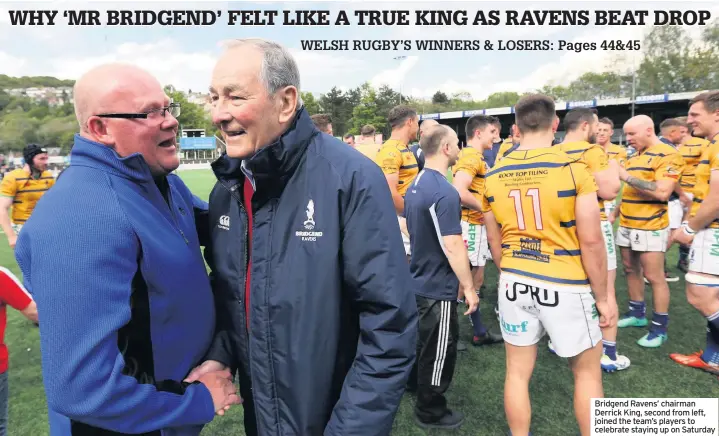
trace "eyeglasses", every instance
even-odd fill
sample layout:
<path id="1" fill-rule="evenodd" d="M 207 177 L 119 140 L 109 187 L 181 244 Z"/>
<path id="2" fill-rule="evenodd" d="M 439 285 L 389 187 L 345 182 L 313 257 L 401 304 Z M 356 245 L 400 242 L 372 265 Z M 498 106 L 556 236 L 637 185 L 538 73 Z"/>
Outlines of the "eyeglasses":
<path id="1" fill-rule="evenodd" d="M 172 103 L 168 106 L 151 110 L 147 112 L 143 113 L 117 113 L 99 114 L 95 116 L 106 118 L 113 118 L 136 119 L 147 119 L 155 114 L 159 114 L 163 118 L 165 118 L 167 110 L 175 118 L 179 117 L 181 110 L 179 103 Z"/>

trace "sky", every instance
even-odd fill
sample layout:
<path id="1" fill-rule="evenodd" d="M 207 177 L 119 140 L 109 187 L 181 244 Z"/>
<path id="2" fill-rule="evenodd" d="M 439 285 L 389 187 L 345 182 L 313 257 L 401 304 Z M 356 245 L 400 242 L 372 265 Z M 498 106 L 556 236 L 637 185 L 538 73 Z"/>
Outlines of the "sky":
<path id="1" fill-rule="evenodd" d="M 284 2 L 81 2 L 77 1 L 31 2 L 9 2 L 0 0 L 0 73 L 12 76 L 33 75 L 53 76 L 64 79 L 76 79 L 93 66 L 108 62 L 129 62 L 147 69 L 165 85 L 170 84 L 184 91 L 207 91 L 215 61 L 222 52 L 222 42 L 233 38 L 260 37 L 274 40 L 289 48 L 297 61 L 301 77 L 301 90 L 319 95 L 336 86 L 345 91 L 368 81 L 374 86 L 387 85 L 408 96 L 430 98 L 438 89 L 450 95 L 459 92 L 469 92 L 474 99 L 482 99 L 495 92 L 509 91 L 522 92 L 535 90 L 547 84 L 567 84 L 584 73 L 617 70 L 628 72 L 637 65 L 640 53 L 632 51 L 617 52 L 600 50 L 599 45 L 603 40 L 640 40 L 650 27 L 644 26 L 472 26 L 471 22 L 478 11 L 499 10 L 504 23 L 505 10 L 560 10 L 587 9 L 593 14 L 596 9 L 625 10 L 627 3 L 608 0 L 597 2 L 488 1 L 448 2 L 389 1 L 380 3 L 363 1 L 341 2 L 288 1 Z M 415 49 L 391 51 L 304 51 L 301 45 L 302 39 L 343 40 L 398 40 L 441 39 L 494 40 L 516 40 L 550 40 L 557 48 L 559 40 L 596 43 L 597 50 L 579 51 L 420 51 Z M 107 10 L 219 10 L 223 13 L 213 26 L 69 26 L 62 14 L 66 10 L 99 10 L 104 24 Z M 341 9 L 346 11 L 351 24 L 346 26 L 283 26 L 279 19 L 274 26 L 254 26 L 228 25 L 226 13 L 231 10 L 329 10 L 332 24 Z M 466 10 L 470 23 L 466 26 L 358 26 L 355 10 L 410 10 L 410 21 L 414 21 L 415 10 Z M 655 10 L 710 10 L 713 19 L 719 16 L 719 2 L 631 2 L 633 10 L 650 10 L 650 22 Z M 53 26 L 11 26 L 8 10 L 51 9 L 60 11 Z M 698 41 L 702 26 L 684 26 L 691 37 Z"/>

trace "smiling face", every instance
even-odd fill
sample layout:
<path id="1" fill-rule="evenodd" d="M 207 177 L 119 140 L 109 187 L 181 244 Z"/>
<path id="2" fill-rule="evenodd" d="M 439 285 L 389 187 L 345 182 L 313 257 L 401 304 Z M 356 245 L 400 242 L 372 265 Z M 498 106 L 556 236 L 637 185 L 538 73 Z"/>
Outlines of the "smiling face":
<path id="1" fill-rule="evenodd" d="M 251 45 L 241 45 L 230 49 L 220 58 L 213 71 L 210 93 L 212 104 L 212 115 L 213 121 L 221 131 L 227 146 L 227 155 L 231 157 L 245 159 L 250 157 L 262 148 L 270 144 L 281 135 L 294 115 L 297 101 L 295 87 L 283 87 L 270 96 L 261 77 L 263 62 L 263 54 L 259 49 Z"/>
<path id="2" fill-rule="evenodd" d="M 171 102 L 159 82 L 149 74 L 139 69 L 130 68 L 113 70 L 110 76 L 99 78 L 92 76 L 88 79 L 95 82 L 80 85 L 80 93 L 95 92 L 99 89 L 107 89 L 106 95 L 99 96 L 87 121 L 88 129 L 93 139 L 114 149 L 120 157 L 125 157 L 137 153 L 141 154 L 154 176 L 167 175 L 179 166 L 179 158 L 177 152 L 177 140 L 178 120 L 168 111 L 154 111 L 145 118 L 109 118 L 96 116 L 101 114 L 122 113 L 143 113 L 168 106 Z"/>

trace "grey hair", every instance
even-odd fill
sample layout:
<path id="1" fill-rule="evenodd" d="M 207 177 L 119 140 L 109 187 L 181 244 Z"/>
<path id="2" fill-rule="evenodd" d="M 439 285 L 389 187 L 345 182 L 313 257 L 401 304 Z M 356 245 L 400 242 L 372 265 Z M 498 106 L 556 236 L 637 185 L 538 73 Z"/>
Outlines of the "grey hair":
<path id="1" fill-rule="evenodd" d="M 275 42 L 259 38 L 243 38 L 241 39 L 232 40 L 225 44 L 226 50 L 248 44 L 253 46 L 263 54 L 263 60 L 260 73 L 260 78 L 263 83 L 268 94 L 272 95 L 281 88 L 287 86 L 294 86 L 298 92 L 298 107 L 302 107 L 303 103 L 300 91 L 300 74 L 295 60 L 291 53 L 283 46 Z"/>

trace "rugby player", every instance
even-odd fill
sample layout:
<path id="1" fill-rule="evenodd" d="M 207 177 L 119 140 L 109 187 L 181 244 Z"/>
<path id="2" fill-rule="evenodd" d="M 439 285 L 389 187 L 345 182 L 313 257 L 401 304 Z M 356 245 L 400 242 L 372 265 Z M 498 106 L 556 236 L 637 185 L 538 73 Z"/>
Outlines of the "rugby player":
<path id="1" fill-rule="evenodd" d="M 520 142 L 520 134 L 515 123 L 510 128 L 510 135 L 502 143 L 497 153 L 496 161 L 498 161 L 508 154 L 511 150 L 516 149 Z"/>
<path id="2" fill-rule="evenodd" d="M 693 200 L 693 192 L 696 181 L 696 171 L 700 161 L 702 153 L 709 146 L 709 141 L 703 138 L 694 137 L 690 132 L 690 127 L 687 123 L 687 117 L 679 117 L 675 119 L 681 123 L 679 128 L 680 138 L 678 150 L 682 155 L 685 165 L 680 181 L 680 185 L 690 200 Z M 677 268 L 685 273 L 688 272 L 688 257 L 691 246 L 684 244 L 679 244 L 679 258 Z M 690 211 L 691 205 L 684 208 L 685 215 Z"/>
<path id="3" fill-rule="evenodd" d="M 381 146 L 375 143 L 375 127 L 369 124 L 363 126 L 360 131 L 361 136 L 358 143 L 355 147 L 356 149 L 369 158 L 374 161 L 377 153 L 380 147 Z"/>
<path id="4" fill-rule="evenodd" d="M 461 235 L 460 216 L 460 196 L 446 179 L 448 168 L 456 162 L 459 152 L 457 134 L 448 126 L 436 126 L 424 131 L 420 142 L 426 156 L 426 167 L 417 175 L 406 195 L 405 211 L 412 249 L 410 269 L 417 284 L 416 298 L 419 317 L 416 372 L 417 396 L 414 416 L 421 427 L 451 429 L 459 427 L 464 420 L 463 414 L 449 409 L 444 394 L 452 381 L 457 355 L 459 323 L 457 313 L 457 298 L 464 299 L 469 307 L 465 315 L 476 311 L 479 303 L 472 281 L 467 252 Z"/>
<path id="5" fill-rule="evenodd" d="M 717 248 L 719 241 L 719 90 L 700 94 L 691 100 L 687 121 L 693 129 L 694 134 L 710 138 L 711 142 L 703 151 L 696 173 L 696 183 L 693 190 L 694 196 L 689 220 L 682 223 L 681 229 L 676 231 L 676 241 L 685 244 L 691 244 L 691 254 L 686 277 L 686 292 L 689 303 L 707 318 L 707 342 L 705 350 L 688 355 L 678 354 L 670 354 L 671 358 L 679 364 L 701 369 L 719 376 L 719 255 Z"/>
<path id="6" fill-rule="evenodd" d="M 505 409 L 512 434 L 527 434 L 530 429 L 531 414 L 529 383 L 536 361 L 538 342 L 547 332 L 559 356 L 568 357 L 575 381 L 574 410 L 582 435 L 590 435 L 590 399 L 603 397 L 602 376 L 600 361 L 602 354 L 602 328 L 610 328 L 617 320 L 617 307 L 609 302 L 607 291 L 607 258 L 600 222 L 600 210 L 595 181 L 586 165 L 572 158 L 552 144 L 555 107 L 552 98 L 539 94 L 523 96 L 515 106 L 516 121 L 522 140 L 521 145 L 502 159 L 487 175 L 482 207 L 492 255 L 500 271 L 499 308 L 506 352 Z"/>
<path id="7" fill-rule="evenodd" d="M 476 115 L 469 118 L 465 127 L 467 146 L 460 151 L 458 160 L 454 168 L 453 184 L 459 193 L 462 205 L 461 218 L 462 236 L 467 246 L 469 260 L 472 267 L 473 281 L 474 288 L 479 296 L 484 280 L 484 271 L 487 258 L 488 247 L 483 219 L 481 211 L 481 201 L 487 169 L 483 156 L 484 150 L 490 150 L 497 135 L 496 126 L 493 117 L 484 115 Z M 481 319 L 480 311 L 475 311 L 470 315 L 473 328 L 473 345 L 479 346 L 489 344 L 499 343 L 503 341 L 501 335 L 487 330 Z"/>
<path id="8" fill-rule="evenodd" d="M 627 152 L 626 148 L 612 143 L 611 139 L 614 133 L 613 129 L 614 125 L 613 121 L 606 117 L 602 117 L 599 121 L 597 132 L 597 142 L 604 150 L 607 155 L 609 160 L 613 160 L 617 162 L 620 167 L 624 167 L 627 159 Z M 614 217 L 611 213 L 615 210 L 616 201 L 604 201 L 604 213 L 608 218 L 610 224 L 613 224 Z"/>
<path id="9" fill-rule="evenodd" d="M 421 171 L 424 166 L 424 156 L 423 156 L 420 142 L 419 141 L 409 147 L 415 157 L 418 165 L 418 171 Z M 429 119 L 422 121 L 419 130 L 419 137 L 421 141 L 422 134 L 426 132 L 432 127 L 439 125 L 437 121 L 432 119 Z"/>
<path id="10" fill-rule="evenodd" d="M 17 236 L 24 224 L 30 216 L 40 198 L 54 185 L 55 181 L 51 172 L 47 170 L 48 164 L 48 155 L 46 149 L 36 144 L 28 144 L 23 151 L 23 155 L 25 163 L 23 167 L 13 170 L 5 175 L 0 186 L 0 226 L 5 234 L 11 248 L 15 247 Z M 9 215 L 12 207 L 12 216 Z"/>
<path id="11" fill-rule="evenodd" d="M 672 193 L 668 202 L 668 208 L 670 237 L 668 242 L 667 253 L 674 241 L 671 236 L 675 230 L 680 227 L 686 208 L 688 209 L 691 205 L 691 199 L 684 191 L 681 185 L 681 180 L 687 165 L 683 165 L 680 177 L 680 181 L 676 184 L 675 189 Z M 677 149 L 681 142 L 682 135 L 681 130 L 682 123 L 672 117 L 661 122 L 659 140 Z M 668 282 L 675 282 L 679 280 L 679 276 L 671 276 L 666 267 L 666 255 L 665 258 L 665 275 Z M 684 161 L 682 156 L 682 163 Z"/>
<path id="12" fill-rule="evenodd" d="M 604 202 L 613 202 L 619 192 L 621 184 L 618 175 L 618 162 L 614 159 L 610 161 L 605 151 L 600 145 L 596 144 L 599 122 L 596 110 L 587 108 L 577 108 L 568 112 L 564 119 L 566 135 L 559 147 L 572 158 L 584 163 L 592 174 L 598 187 L 597 193 L 600 201 L 600 217 L 602 230 L 607 256 L 607 296 L 610 304 L 616 305 L 615 285 L 616 277 L 617 259 L 612 226 L 603 207 Z M 601 364 L 603 370 L 609 372 L 626 369 L 630 366 L 630 360 L 625 356 L 616 353 L 617 327 L 615 325 L 603 331 L 603 352 Z"/>
<path id="13" fill-rule="evenodd" d="M 311 116 L 311 119 L 317 128 L 317 129 L 326 134 L 333 135 L 333 129 L 332 122 L 331 118 L 329 114 L 316 114 Z"/>
<path id="14" fill-rule="evenodd" d="M 352 134 L 346 134 L 345 136 L 344 134 L 343 140 L 344 142 L 354 148 L 356 144 L 355 143 L 355 136 Z"/>
<path id="15" fill-rule="evenodd" d="M 653 293 L 654 312 L 649 332 L 637 341 L 640 346 L 652 348 L 660 347 L 667 339 L 669 299 L 669 290 L 664 269 L 664 260 L 669 237 L 668 201 L 678 182 L 683 165 L 682 157 L 675 148 L 660 141 L 655 134 L 653 121 L 647 115 L 638 115 L 628 120 L 623 127 L 629 144 L 638 151 L 626 161 L 626 169 L 619 168 L 620 180 L 625 182 L 619 207 L 613 212 L 614 218 L 619 214 L 620 220 L 615 243 L 620 247 L 630 297 L 629 310 L 618 322 L 618 327 L 644 327 L 648 324 L 644 299 L 644 277 L 650 283 Z"/>
<path id="16" fill-rule="evenodd" d="M 408 188 L 418 173 L 418 165 L 416 159 L 407 145 L 417 138 L 419 127 L 419 118 L 415 109 L 401 105 L 390 109 L 388 116 L 388 121 L 392 129 L 390 138 L 380 147 L 374 161 L 379 165 L 384 173 L 388 183 L 398 217 L 406 254 L 410 257 L 411 251 L 409 237 L 406 227 L 406 222 L 404 218 L 404 197 Z"/>

